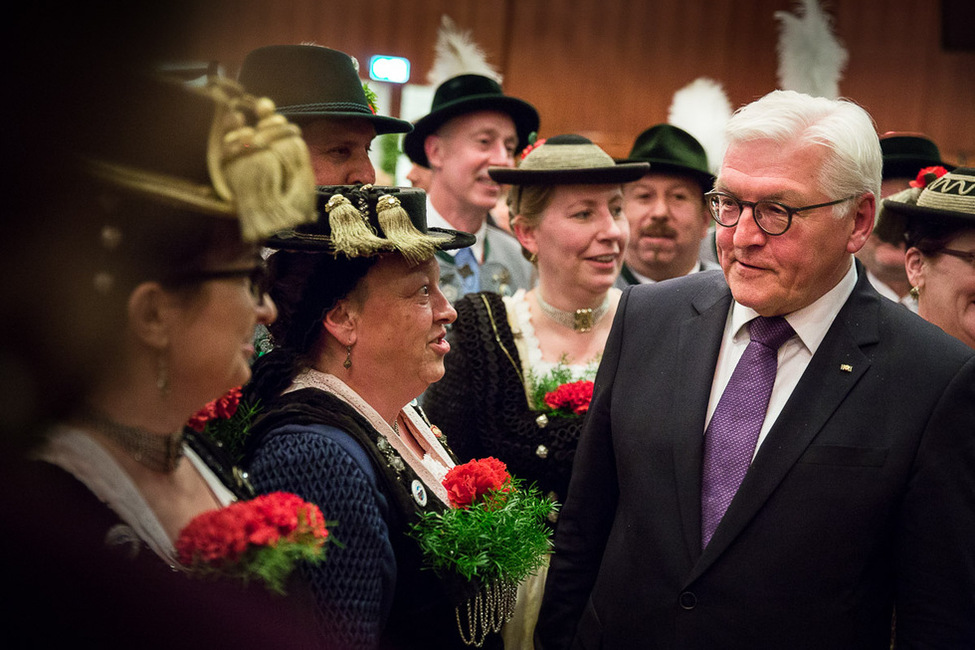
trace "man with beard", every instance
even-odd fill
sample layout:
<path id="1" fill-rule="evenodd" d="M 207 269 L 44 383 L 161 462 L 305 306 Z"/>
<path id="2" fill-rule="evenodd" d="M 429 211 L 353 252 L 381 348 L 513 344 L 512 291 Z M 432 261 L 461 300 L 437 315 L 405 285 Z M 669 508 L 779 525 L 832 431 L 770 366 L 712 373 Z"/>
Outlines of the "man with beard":
<path id="1" fill-rule="evenodd" d="M 513 236 L 489 222 L 489 211 L 494 208 L 502 192 L 501 186 L 490 178 L 487 169 L 492 166 L 514 167 L 514 156 L 526 146 L 540 125 L 536 109 L 523 100 L 503 94 L 501 87 L 495 80 L 478 74 L 462 74 L 446 80 L 435 91 L 431 112 L 417 121 L 404 139 L 403 149 L 412 162 L 430 170 L 427 204 L 428 224 L 432 226 L 466 231 L 477 235 L 476 243 L 471 247 L 437 254 L 441 272 L 441 289 L 451 303 L 467 293 L 489 291 L 510 296 L 519 288 L 530 289 L 532 281 L 532 267 L 522 255 L 522 248 Z"/>
<path id="2" fill-rule="evenodd" d="M 667 124 L 658 124 L 646 130 L 638 136 L 628 158 L 617 162 L 650 162 L 650 171 L 640 179 L 624 185 L 624 211 L 630 227 L 630 236 L 621 273 L 615 285 L 621 289 L 633 284 L 657 282 L 699 271 L 719 268 L 715 262 L 702 257 L 700 252 L 711 222 L 702 194 L 712 188 L 714 178 L 708 170 L 707 156 L 703 147 L 692 135 L 677 127 Z"/>

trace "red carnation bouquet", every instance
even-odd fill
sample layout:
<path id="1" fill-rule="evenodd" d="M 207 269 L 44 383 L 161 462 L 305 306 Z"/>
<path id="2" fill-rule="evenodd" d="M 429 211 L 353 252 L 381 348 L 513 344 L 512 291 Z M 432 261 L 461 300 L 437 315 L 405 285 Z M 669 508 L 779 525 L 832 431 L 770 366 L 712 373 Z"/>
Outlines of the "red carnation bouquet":
<path id="1" fill-rule="evenodd" d="M 320 508 L 291 493 L 275 492 L 251 500 L 235 502 L 225 507 L 205 512 L 195 517 L 181 532 L 175 545 L 179 560 L 192 573 L 203 576 L 231 576 L 245 581 L 260 580 L 272 591 L 282 594 L 288 577 L 299 562 L 318 563 L 325 559 L 325 545 L 330 537 Z"/>
<path id="2" fill-rule="evenodd" d="M 244 444 L 251 424 L 260 410 L 259 403 L 251 404 L 243 400 L 241 387 L 235 387 L 221 397 L 209 403 L 201 409 L 187 422 L 187 426 L 197 432 L 203 434 L 224 448 L 234 463 L 239 463 L 243 453 Z"/>
<path id="3" fill-rule="evenodd" d="M 545 404 L 556 412 L 566 415 L 583 415 L 587 412 L 592 398 L 594 383 L 588 380 L 582 380 L 561 385 L 553 391 L 547 392 L 544 397 Z"/>
<path id="4" fill-rule="evenodd" d="M 465 593 L 462 604 L 457 605 L 457 621 L 462 640 L 469 645 L 480 645 L 488 632 L 495 632 L 512 616 L 517 584 L 540 569 L 551 550 L 552 529 L 545 524 L 548 515 L 558 506 L 550 499 L 541 497 L 536 486 L 525 487 L 507 472 L 506 464 L 492 456 L 456 466 L 449 470 L 442 482 L 447 491 L 451 508 L 441 512 L 423 512 L 410 533 L 418 542 L 428 566 L 451 584 L 458 581 L 468 586 L 457 591 Z"/>

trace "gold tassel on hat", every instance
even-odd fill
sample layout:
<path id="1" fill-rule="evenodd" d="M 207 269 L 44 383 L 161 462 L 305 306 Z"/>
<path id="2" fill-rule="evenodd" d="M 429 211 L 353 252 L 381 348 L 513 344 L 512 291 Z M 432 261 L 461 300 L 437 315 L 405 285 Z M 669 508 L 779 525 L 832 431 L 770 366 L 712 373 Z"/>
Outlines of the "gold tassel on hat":
<path id="1" fill-rule="evenodd" d="M 433 256 L 436 250 L 435 245 L 413 225 L 407 213 L 403 208 L 399 199 L 391 195 L 382 195 L 377 201 L 378 221 L 386 237 L 412 266 Z"/>
<path id="2" fill-rule="evenodd" d="M 377 236 L 359 210 L 342 194 L 336 194 L 331 197 L 324 210 L 328 213 L 332 247 L 334 252 L 344 254 L 348 257 L 358 257 L 371 255 L 381 250 L 390 248 L 390 244 Z"/>
<path id="3" fill-rule="evenodd" d="M 230 129 L 222 138 L 221 147 L 209 156 L 219 158 L 220 176 L 236 203 L 243 239 L 254 242 L 294 224 L 314 221 L 314 180 L 308 151 L 297 126 L 291 124 L 282 116 L 274 114 L 274 103 L 263 97 L 254 103 L 253 108 L 259 119 L 256 127 L 242 126 Z M 226 121 L 241 123 L 236 116 L 225 116 Z"/>

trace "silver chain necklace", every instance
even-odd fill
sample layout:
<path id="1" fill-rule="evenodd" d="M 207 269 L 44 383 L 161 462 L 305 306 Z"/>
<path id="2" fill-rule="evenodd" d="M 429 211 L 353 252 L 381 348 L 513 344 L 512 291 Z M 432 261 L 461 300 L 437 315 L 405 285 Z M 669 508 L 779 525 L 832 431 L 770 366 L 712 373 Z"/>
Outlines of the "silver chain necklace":
<path id="1" fill-rule="evenodd" d="M 535 295 L 536 301 L 544 314 L 557 323 L 580 333 L 590 332 L 608 311 L 610 300 L 608 292 L 601 304 L 595 308 L 586 308 L 567 311 L 556 308 L 544 301 L 539 290 L 536 288 Z"/>

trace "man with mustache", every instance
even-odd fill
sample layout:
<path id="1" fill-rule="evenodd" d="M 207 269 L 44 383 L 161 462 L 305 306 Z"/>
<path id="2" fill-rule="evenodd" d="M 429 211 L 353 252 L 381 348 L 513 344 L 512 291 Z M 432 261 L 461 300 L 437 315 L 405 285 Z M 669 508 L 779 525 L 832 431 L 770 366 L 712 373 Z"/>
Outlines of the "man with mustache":
<path id="1" fill-rule="evenodd" d="M 628 158 L 621 162 L 649 162 L 652 169 L 640 179 L 624 185 L 624 212 L 630 225 L 630 238 L 625 254 L 625 262 L 615 286 L 622 289 L 631 284 L 656 282 L 703 270 L 717 269 L 718 265 L 701 254 L 711 221 L 702 195 L 712 187 L 714 178 L 708 170 L 706 152 L 700 143 L 686 131 L 669 124 L 657 124 L 638 135 Z"/>
<path id="2" fill-rule="evenodd" d="M 414 164 L 430 169 L 427 210 L 429 226 L 465 231 L 476 235 L 476 243 L 471 247 L 437 254 L 441 272 L 441 289 L 451 303 L 470 292 L 489 291 L 510 296 L 519 288 L 530 289 L 532 282 L 532 267 L 522 255 L 520 245 L 512 235 L 488 222 L 489 211 L 494 208 L 503 188 L 488 176 L 488 166 L 514 167 L 514 155 L 523 149 L 538 129 L 539 119 L 535 108 L 523 100 L 503 94 L 500 84 L 488 77 L 476 74 L 462 74 L 444 81 L 435 92 L 430 113 L 418 120 L 403 140 L 403 150 Z"/>

